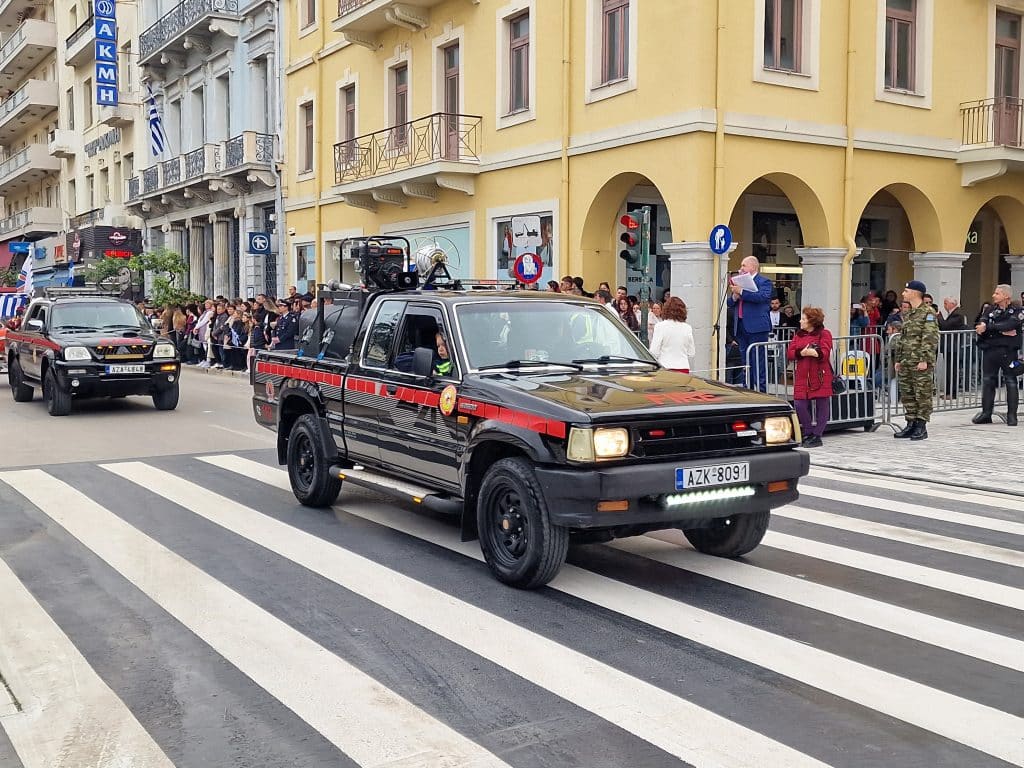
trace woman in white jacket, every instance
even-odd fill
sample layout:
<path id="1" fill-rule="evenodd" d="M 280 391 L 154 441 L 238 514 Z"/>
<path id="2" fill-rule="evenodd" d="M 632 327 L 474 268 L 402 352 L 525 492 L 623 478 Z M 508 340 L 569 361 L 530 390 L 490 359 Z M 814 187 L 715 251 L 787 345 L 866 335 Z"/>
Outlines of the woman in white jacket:
<path id="1" fill-rule="evenodd" d="M 696 353 L 694 337 L 692 328 L 687 322 L 687 309 L 685 303 L 677 297 L 671 297 L 661 308 L 661 321 L 654 326 L 650 347 L 650 351 L 664 368 L 683 373 L 689 373 L 692 360 Z"/>

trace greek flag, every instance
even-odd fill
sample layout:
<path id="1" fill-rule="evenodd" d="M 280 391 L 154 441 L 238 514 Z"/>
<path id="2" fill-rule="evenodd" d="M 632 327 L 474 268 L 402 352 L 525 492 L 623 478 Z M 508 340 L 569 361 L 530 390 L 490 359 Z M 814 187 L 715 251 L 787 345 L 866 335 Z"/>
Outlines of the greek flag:
<path id="1" fill-rule="evenodd" d="M 15 316 L 18 308 L 22 306 L 28 302 L 28 296 L 24 294 L 16 293 L 14 294 L 0 294 L 0 320 Z"/>
<path id="2" fill-rule="evenodd" d="M 17 279 L 15 287 L 22 293 L 28 296 L 33 294 L 34 288 L 32 255 L 30 253 L 26 258 L 22 268 Z"/>
<path id="3" fill-rule="evenodd" d="M 66 286 L 71 288 L 74 284 L 75 268 L 75 262 L 70 260 L 68 270 L 68 275 L 66 281 Z"/>
<path id="4" fill-rule="evenodd" d="M 148 121 L 149 125 L 151 142 L 151 152 L 154 157 L 161 156 L 164 152 L 168 143 L 164 129 L 160 112 L 151 85 L 147 84 Z"/>

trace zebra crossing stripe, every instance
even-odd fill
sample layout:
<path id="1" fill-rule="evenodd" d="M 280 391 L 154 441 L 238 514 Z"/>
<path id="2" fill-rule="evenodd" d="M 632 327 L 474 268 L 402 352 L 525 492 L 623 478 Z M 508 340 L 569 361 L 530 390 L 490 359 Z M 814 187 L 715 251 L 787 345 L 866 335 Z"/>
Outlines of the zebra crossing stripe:
<path id="1" fill-rule="evenodd" d="M 1024 611 L 1024 590 L 905 561 L 769 530 L 762 541 L 761 545 L 906 582 L 1017 610 Z"/>
<path id="2" fill-rule="evenodd" d="M 870 487 L 897 491 L 903 494 L 917 495 L 963 503 L 970 503 L 1017 511 L 1024 511 L 1024 498 L 996 491 L 987 492 L 968 488 L 956 488 L 952 490 L 924 481 L 875 475 L 871 475 Z M 814 478 L 863 485 L 863 475 L 844 471 L 812 466 L 810 476 Z"/>
<path id="3" fill-rule="evenodd" d="M 943 509 L 859 494 L 805 485 L 800 485 L 800 497 L 806 497 L 830 500 L 895 512 L 931 520 L 936 520 L 1020 536 L 1024 536 L 1024 523 Z"/>
<path id="4" fill-rule="evenodd" d="M 57 766 L 131 766 L 135 768 L 174 768 L 173 764 L 118 697 L 99 676 L 66 635 L 24 586 L 13 571 L 0 558 L 0 668 L 24 711 L 0 717 L 0 722 L 25 768 L 53 768 Z"/>
<path id="5" fill-rule="evenodd" d="M 774 516 L 833 528 L 963 556 L 971 557 L 1005 565 L 1024 568 L 1024 552 L 994 546 L 918 530 L 789 505 L 771 511 Z"/>
<path id="6" fill-rule="evenodd" d="M 751 765 L 822 768 L 824 763 L 673 694 L 436 589 L 161 470 L 136 462 L 103 465 L 103 468 L 308 569 L 507 670 L 687 762 L 704 767 L 747 768 Z M 253 470 L 280 472 L 257 464 Z M 213 464 L 225 457 L 203 458 Z"/>
<path id="7" fill-rule="evenodd" d="M 1024 766 L 1023 719 L 998 710 L 792 640 L 567 564 L 549 587 L 751 663 L 1010 762 Z M 476 544 L 459 541 L 457 533 L 384 504 L 347 504 L 344 511 L 474 558 L 483 559 Z M 287 472 L 234 456 L 203 457 L 203 461 L 279 488 L 287 487 Z M 232 501 L 193 486 L 197 492 L 189 495 L 194 508 L 217 509 Z M 157 471 L 178 486 L 191 484 L 140 464 L 135 482 L 154 490 Z M 312 540 L 306 547 L 323 546 L 339 549 L 308 534 L 299 535 Z M 265 546 L 287 556 L 273 540 Z M 301 547 L 296 547 L 300 559 L 305 553 Z"/>
<path id="8" fill-rule="evenodd" d="M 510 768 L 504 762 L 367 675 L 134 528 L 74 488 L 38 469 L 0 473 L 0 479 L 15 489 L 207 644 L 362 766 L 423 765 Z M 338 707 L 338 694 L 344 692 L 345 706 Z M 63 764 L 53 760 L 45 768 Z M 65 690 L 76 689 L 71 680 Z M 76 765 L 102 765 L 82 761 Z"/>
<path id="9" fill-rule="evenodd" d="M 671 531 L 672 541 L 665 537 L 638 537 L 610 542 L 608 546 L 710 578 L 899 635 L 1014 670 L 1024 672 L 1024 642 L 852 593 L 739 562 L 706 557 L 690 549 L 679 532 Z"/>

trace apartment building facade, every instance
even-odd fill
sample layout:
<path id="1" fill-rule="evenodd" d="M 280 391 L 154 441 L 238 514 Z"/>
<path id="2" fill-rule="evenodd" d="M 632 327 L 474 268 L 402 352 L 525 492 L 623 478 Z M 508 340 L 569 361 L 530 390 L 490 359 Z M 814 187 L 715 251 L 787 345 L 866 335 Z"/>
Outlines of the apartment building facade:
<path id="1" fill-rule="evenodd" d="M 633 286 L 638 278 L 618 256 L 619 214 L 644 203 L 652 206 L 656 286 L 683 296 L 706 347 L 725 271 L 750 254 L 767 264 L 787 302 L 824 305 L 832 328 L 844 327 L 850 302 L 871 289 L 899 288 L 914 275 L 926 281 L 936 296 L 955 295 L 974 311 L 998 280 L 1024 291 L 1024 188 L 1020 85 L 1022 0 L 941 3 L 934 0 L 688 0 L 662 4 L 632 0 L 308 0 L 287 6 L 285 113 L 288 127 L 286 189 L 288 275 L 291 282 L 355 277 L 337 246 L 346 235 L 404 233 L 416 244 L 434 242 L 456 253 L 461 274 L 503 278 L 514 252 L 505 229 L 513 215 L 540 215 L 545 275 L 580 274 L 591 287 L 601 280 Z M 718 223 L 730 224 L 737 246 L 726 259 L 709 251 L 708 233 Z"/>
<path id="2" fill-rule="evenodd" d="M 12 264 L 18 268 L 30 254 L 43 281 L 66 256 L 56 248 L 63 221 L 59 180 L 61 162 L 48 153 L 48 136 L 56 126 L 58 107 L 57 56 L 58 36 L 53 3 L 4 0 L 0 5 L 0 197 L 4 198 L 0 218 L 0 267 Z"/>
<path id="3" fill-rule="evenodd" d="M 278 64 L 277 3 L 270 0 L 187 0 L 181 3 L 164 0 L 139 0 L 138 64 L 144 105 L 137 115 L 136 132 L 142 135 L 132 174 L 126 180 L 125 201 L 129 210 L 145 220 L 147 242 L 180 252 L 189 262 L 189 289 L 201 295 L 244 296 L 279 288 L 276 260 L 278 190 L 276 156 Z M 162 131 L 159 138 L 152 136 L 151 108 L 161 115 Z"/>
<path id="4" fill-rule="evenodd" d="M 111 0 L 69 0 L 56 6 L 59 38 L 58 75 L 59 122 L 49 139 L 49 156 L 63 161 L 62 178 L 64 209 L 63 250 L 71 260 L 87 265 L 105 257 L 128 258 L 144 250 L 144 221 L 125 206 L 125 180 L 134 175 L 136 157 L 140 157 L 145 132 L 135 126 L 143 98 L 137 62 L 138 40 L 136 4 Z"/>

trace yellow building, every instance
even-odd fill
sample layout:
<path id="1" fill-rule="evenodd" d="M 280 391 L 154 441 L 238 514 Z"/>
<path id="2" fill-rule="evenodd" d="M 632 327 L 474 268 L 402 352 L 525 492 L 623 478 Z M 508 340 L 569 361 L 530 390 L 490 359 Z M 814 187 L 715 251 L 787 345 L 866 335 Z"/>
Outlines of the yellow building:
<path id="1" fill-rule="evenodd" d="M 286 143 L 284 180 L 289 283 L 356 277 L 337 246 L 344 237 L 359 234 L 405 234 L 415 245 L 436 242 L 455 254 L 461 275 L 505 278 L 511 252 L 505 229 L 514 215 L 540 215 L 544 279 L 580 274 L 591 291 L 603 280 L 635 288 L 639 279 L 618 256 L 619 215 L 638 204 L 653 205 L 656 292 L 669 288 L 688 303 L 700 348 L 707 347 L 726 263 L 709 252 L 708 235 L 715 223 L 729 223 L 736 245 L 728 261 L 754 254 L 770 266 L 784 301 L 825 306 L 830 327 L 846 325 L 849 304 L 870 290 L 897 289 L 913 276 L 925 281 L 936 299 L 957 295 L 972 314 L 998 281 L 1024 284 L 1024 133 L 1020 89 L 1021 0 L 634 0 L 306 0 L 285 6 L 286 69 L 284 91 Z"/>

